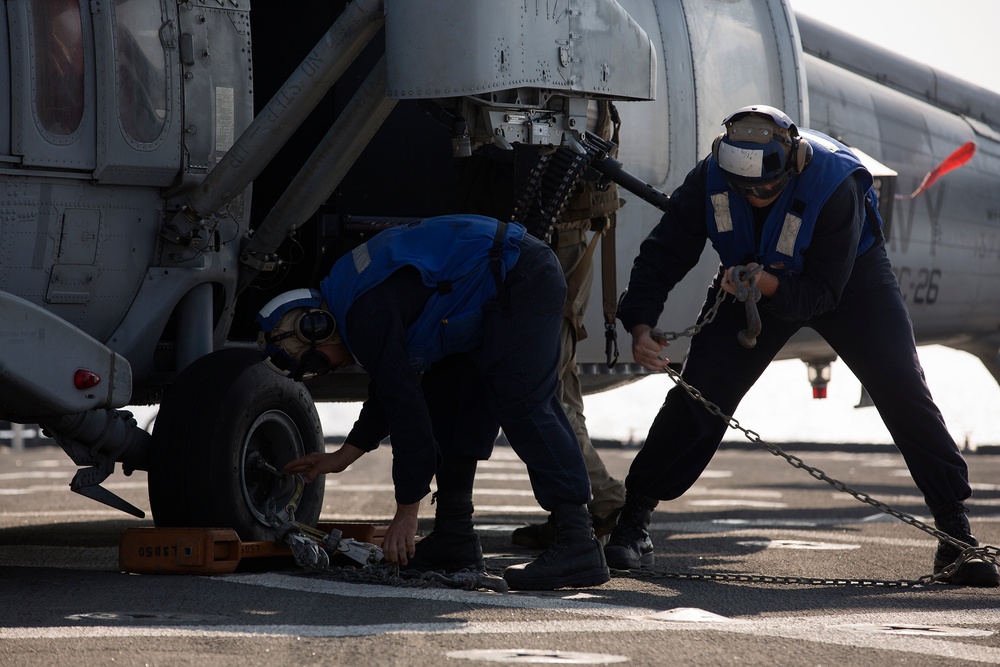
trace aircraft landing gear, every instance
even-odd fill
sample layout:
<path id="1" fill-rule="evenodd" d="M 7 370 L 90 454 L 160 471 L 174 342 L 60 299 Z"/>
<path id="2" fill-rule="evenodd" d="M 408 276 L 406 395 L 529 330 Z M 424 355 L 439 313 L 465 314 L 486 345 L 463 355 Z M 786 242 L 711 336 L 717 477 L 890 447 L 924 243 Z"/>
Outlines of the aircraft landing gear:
<path id="1" fill-rule="evenodd" d="M 234 529 L 242 540 L 274 540 L 274 531 L 267 518 L 269 506 L 289 496 L 291 478 L 279 478 L 258 463 L 261 458 L 279 471 L 288 461 L 305 454 L 324 451 L 321 423 L 308 390 L 302 385 L 276 374 L 261 363 L 257 351 L 246 349 L 226 349 L 202 357 L 185 369 L 168 391 L 160 407 L 152 437 L 149 496 L 154 522 L 159 527 L 221 527 Z M 303 523 L 314 525 L 318 521 L 323 499 L 323 479 L 306 486 L 295 515 Z"/>

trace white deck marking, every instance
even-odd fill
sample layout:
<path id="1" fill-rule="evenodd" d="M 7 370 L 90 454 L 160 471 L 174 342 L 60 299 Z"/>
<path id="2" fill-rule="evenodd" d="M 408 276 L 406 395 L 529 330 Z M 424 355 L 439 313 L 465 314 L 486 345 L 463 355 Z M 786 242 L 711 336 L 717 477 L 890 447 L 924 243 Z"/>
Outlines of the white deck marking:
<path id="1" fill-rule="evenodd" d="M 43 493 L 50 494 L 48 493 L 59 492 L 71 493 L 70 486 L 71 475 L 64 475 L 60 474 L 59 477 L 66 479 L 65 483 L 49 485 L 33 485 L 21 488 L 0 488 L 0 496 L 16 496 Z M 101 484 L 106 490 L 147 489 L 147 484 L 143 481 L 131 482 L 127 481 L 117 482 L 112 481 Z"/>
<path id="2" fill-rule="evenodd" d="M 860 545 L 845 543 L 816 542 L 812 541 L 792 540 L 750 540 L 737 542 L 738 545 L 744 546 L 761 547 L 771 549 L 812 550 L 848 550 L 861 549 Z"/>
<path id="3" fill-rule="evenodd" d="M 34 471 L 24 470 L 19 472 L 0 473 L 0 481 L 7 481 L 31 479 L 66 479 L 67 475 L 67 471 Z"/>
<path id="4" fill-rule="evenodd" d="M 490 472 L 486 473 L 477 472 L 475 478 L 477 482 L 484 481 L 519 481 L 528 482 L 530 481 L 527 472 L 511 473 Z"/>
<path id="5" fill-rule="evenodd" d="M 872 633 L 870 625 L 959 628 L 963 626 L 996 627 L 1000 624 L 1000 609 L 952 609 L 936 612 L 897 612 L 751 618 L 728 618 L 691 608 L 668 610 L 645 609 L 548 596 L 510 595 L 440 589 L 399 589 L 375 585 L 351 584 L 275 574 L 210 577 L 216 581 L 362 599 L 380 598 L 419 599 L 475 605 L 564 612 L 569 617 L 564 620 L 512 622 L 472 621 L 354 625 L 293 625 L 141 626 L 125 627 L 109 625 L 78 627 L 70 625 L 50 627 L 0 628 L 0 639 L 15 640 L 150 637 L 246 638 L 285 637 L 355 637 L 392 634 L 454 634 L 499 635 L 580 633 L 595 634 L 650 632 L 713 632 L 797 640 L 811 645 L 824 644 L 891 651 L 1000 665 L 1000 648 L 976 644 L 978 637 L 961 637 L 961 641 L 951 641 L 944 632 L 931 637 L 910 634 Z M 579 614 L 589 618 L 573 620 Z"/>
<path id="6" fill-rule="evenodd" d="M 693 500 L 686 503 L 691 506 L 710 507 L 748 507 L 764 509 L 781 509 L 789 507 L 786 503 L 732 498 L 734 499 L 715 499 Z"/>

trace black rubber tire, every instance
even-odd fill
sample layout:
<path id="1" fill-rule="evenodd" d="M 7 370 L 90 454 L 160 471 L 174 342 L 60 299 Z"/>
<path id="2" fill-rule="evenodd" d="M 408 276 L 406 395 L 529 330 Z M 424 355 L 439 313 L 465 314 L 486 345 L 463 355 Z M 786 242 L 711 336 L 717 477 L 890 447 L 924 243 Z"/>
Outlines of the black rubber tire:
<path id="1" fill-rule="evenodd" d="M 290 479 L 283 480 L 247 461 L 255 451 L 278 470 L 295 457 L 324 450 L 322 427 L 311 396 L 303 385 L 278 375 L 261 363 L 257 351 L 246 349 L 227 349 L 204 356 L 187 367 L 168 390 L 158 412 L 152 436 L 152 462 L 148 475 L 149 501 L 155 525 L 167 527 L 206 527 L 233 528 L 243 541 L 274 540 L 274 531 L 266 520 L 268 501 L 286 499 L 292 490 Z M 315 526 L 322 508 L 324 485 L 322 477 L 306 487 L 294 517 L 299 521 Z"/>

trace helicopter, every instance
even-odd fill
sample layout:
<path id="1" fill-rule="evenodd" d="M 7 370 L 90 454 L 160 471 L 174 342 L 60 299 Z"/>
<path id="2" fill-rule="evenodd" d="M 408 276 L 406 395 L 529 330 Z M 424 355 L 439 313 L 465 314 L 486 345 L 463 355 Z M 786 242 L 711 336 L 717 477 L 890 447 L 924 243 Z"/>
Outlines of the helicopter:
<path id="1" fill-rule="evenodd" d="M 278 471 L 284 462 L 325 446 L 315 402 L 364 399 L 367 380 L 358 367 L 296 384 L 261 365 L 253 315 L 277 293 L 318 282 L 337 258 L 390 224 L 457 211 L 464 196 L 460 164 L 488 152 L 558 152 L 581 163 L 574 177 L 616 183 L 626 203 L 602 235 L 591 302 L 605 302 L 626 284 L 631 260 L 662 213 L 657 205 L 709 150 L 727 113 L 754 102 L 779 107 L 800 124 L 835 137 L 856 151 L 874 175 L 890 253 L 920 344 L 938 343 L 973 353 L 1000 380 L 1000 285 L 1000 195 L 993 186 L 1000 174 L 1000 96 L 794 14 L 787 0 L 679 3 L 674 0 L 489 1 L 304 0 L 291 7 L 251 0 L 5 0 L 0 17 L 0 108 L 10 109 L 0 131 L 0 420 L 41 425 L 79 466 L 72 490 L 138 517 L 144 512 L 101 486 L 120 463 L 124 472 L 147 470 L 150 506 L 157 526 L 229 526 L 247 540 L 273 536 L 269 512 L 288 490 Z M 589 313 L 587 328 L 607 334 L 582 341 L 577 356 L 585 389 L 595 392 L 642 378 L 641 368 L 610 359 L 607 308 Z M 659 327 L 681 330 L 698 311 L 718 262 L 708 251 L 674 292 Z M 787 345 L 781 357 L 805 360 L 814 392 L 824 391 L 834 354 L 821 339 L 805 331 Z M 620 141 L 610 146 L 589 132 L 599 103 L 612 103 L 620 116 Z M 323 498 L 322 482 L 304 490 L 295 516 L 306 523 L 318 520 Z M 159 405 L 152 434 L 141 428 L 126 406 Z M 681 360 L 687 345 L 678 340 L 671 355 Z"/>

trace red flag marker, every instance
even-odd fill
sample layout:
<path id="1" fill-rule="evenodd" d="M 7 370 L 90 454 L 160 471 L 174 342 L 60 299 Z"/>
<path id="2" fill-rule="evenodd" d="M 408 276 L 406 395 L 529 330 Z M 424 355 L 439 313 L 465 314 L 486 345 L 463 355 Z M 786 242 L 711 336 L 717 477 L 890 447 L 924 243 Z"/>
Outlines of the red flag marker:
<path id="1" fill-rule="evenodd" d="M 927 173 L 915 191 L 909 195 L 896 195 L 895 199 L 913 199 L 928 189 L 942 176 L 948 172 L 960 167 L 969 162 L 973 156 L 976 150 L 976 144 L 970 140 L 957 149 L 933 170 Z"/>

